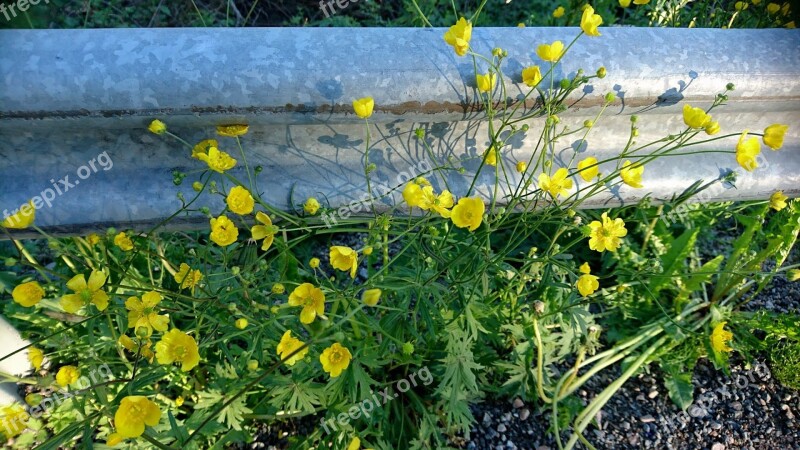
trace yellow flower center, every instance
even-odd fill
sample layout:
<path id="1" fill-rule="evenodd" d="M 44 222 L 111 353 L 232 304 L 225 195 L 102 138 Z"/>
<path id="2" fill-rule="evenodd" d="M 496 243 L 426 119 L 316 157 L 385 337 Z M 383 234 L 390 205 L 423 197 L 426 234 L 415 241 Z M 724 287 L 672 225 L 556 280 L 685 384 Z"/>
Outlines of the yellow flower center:
<path id="1" fill-rule="evenodd" d="M 601 228 L 599 233 L 601 237 L 609 237 L 611 236 L 611 232 L 609 229 L 605 228 Z"/>
<path id="2" fill-rule="evenodd" d="M 81 299 L 85 302 L 89 302 L 92 298 L 92 293 L 89 289 L 85 289 L 80 292 L 80 295 Z"/>
<path id="3" fill-rule="evenodd" d="M 337 350 L 338 351 L 333 351 L 330 356 L 330 362 L 334 364 L 338 364 L 342 359 L 343 358 L 340 352 Z"/>
<path id="4" fill-rule="evenodd" d="M 304 306 L 313 307 L 315 302 L 314 303 L 314 298 L 310 296 L 304 298 L 303 303 Z"/>
<path id="5" fill-rule="evenodd" d="M 176 359 L 181 360 L 185 357 L 187 353 L 187 349 L 183 346 L 178 346 L 174 348 L 173 353 L 176 358 Z"/>

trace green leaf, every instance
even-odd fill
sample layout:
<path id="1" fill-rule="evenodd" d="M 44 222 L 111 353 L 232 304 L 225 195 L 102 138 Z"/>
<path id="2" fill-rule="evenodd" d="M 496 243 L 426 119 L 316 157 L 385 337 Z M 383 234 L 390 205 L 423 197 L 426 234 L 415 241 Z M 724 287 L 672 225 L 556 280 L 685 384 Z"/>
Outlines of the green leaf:
<path id="1" fill-rule="evenodd" d="M 685 230 L 683 234 L 673 241 L 667 253 L 662 256 L 662 263 L 663 271 L 661 276 L 653 277 L 650 283 L 650 290 L 656 292 L 669 281 L 671 276 L 680 270 L 684 261 L 693 248 L 698 234 L 700 230 L 699 228 Z"/>
<path id="2" fill-rule="evenodd" d="M 670 399 L 680 408 L 685 412 L 693 402 L 693 392 L 694 388 L 692 384 L 692 374 L 684 372 L 680 373 L 675 372 L 670 374 L 669 378 L 665 379 L 664 383 L 668 391 Z"/>

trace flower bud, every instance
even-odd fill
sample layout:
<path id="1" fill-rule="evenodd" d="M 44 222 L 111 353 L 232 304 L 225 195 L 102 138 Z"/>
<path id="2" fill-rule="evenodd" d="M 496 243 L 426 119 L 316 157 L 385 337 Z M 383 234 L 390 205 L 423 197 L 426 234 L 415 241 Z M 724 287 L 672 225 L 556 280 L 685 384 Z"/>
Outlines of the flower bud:
<path id="1" fill-rule="evenodd" d="M 319 267 L 320 266 L 320 262 L 319 258 L 314 257 L 312 258 L 311 258 L 309 262 L 309 266 L 313 269 L 315 269 Z"/>
<path id="2" fill-rule="evenodd" d="M 250 360 L 247 362 L 247 366 L 248 370 L 253 371 L 257 370 L 259 366 L 259 362 L 256 360 Z"/>
<path id="3" fill-rule="evenodd" d="M 422 128 L 417 128 L 414 132 L 417 138 L 422 139 L 425 137 L 425 130 Z"/>
<path id="4" fill-rule="evenodd" d="M 597 77 L 601 79 L 606 77 L 607 73 L 606 68 L 602 66 L 596 72 Z"/>
<path id="5" fill-rule="evenodd" d="M 610 103 L 614 102 L 615 98 L 616 98 L 615 94 L 611 92 L 605 94 L 604 99 L 606 103 Z"/>
<path id="6" fill-rule="evenodd" d="M 735 85 L 732 83 L 727 83 L 726 88 L 727 90 L 731 91 L 735 90 Z"/>
<path id="7" fill-rule="evenodd" d="M 800 280 L 800 269 L 792 269 L 787 271 L 787 279 L 791 281 L 796 281 Z"/>
<path id="8" fill-rule="evenodd" d="M 587 120 L 582 124 L 587 128 L 591 128 L 594 126 L 594 122 L 591 120 Z"/>
<path id="9" fill-rule="evenodd" d="M 530 128 L 528 124 L 523 124 L 521 128 L 521 129 L 523 132 L 527 132 L 529 129 Z"/>
<path id="10" fill-rule="evenodd" d="M 571 83 L 572 82 L 568 79 L 563 79 L 561 80 L 560 81 L 560 85 L 561 89 L 567 89 L 570 87 Z"/>
<path id="11" fill-rule="evenodd" d="M 526 171 L 527 167 L 527 163 L 523 161 L 519 161 L 516 165 L 516 171 L 519 173 L 523 173 Z"/>
<path id="12" fill-rule="evenodd" d="M 248 321 L 244 318 L 240 318 L 235 321 L 235 326 L 236 328 L 241 330 L 245 329 L 248 325 Z"/>
<path id="13" fill-rule="evenodd" d="M 405 342 L 402 347 L 402 353 L 405 355 L 409 355 L 413 354 L 415 349 L 414 345 L 410 342 Z"/>
<path id="14" fill-rule="evenodd" d="M 195 181 L 192 185 L 193 190 L 197 192 L 200 192 L 203 188 L 203 184 L 198 181 Z"/>

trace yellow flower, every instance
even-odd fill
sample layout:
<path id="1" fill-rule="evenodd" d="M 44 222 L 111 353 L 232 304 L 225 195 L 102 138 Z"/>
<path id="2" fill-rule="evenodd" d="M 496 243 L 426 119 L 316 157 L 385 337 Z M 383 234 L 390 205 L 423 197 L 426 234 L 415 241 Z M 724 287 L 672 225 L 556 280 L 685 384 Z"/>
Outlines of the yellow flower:
<path id="1" fill-rule="evenodd" d="M 163 335 L 160 341 L 156 345 L 156 357 L 159 364 L 166 365 L 172 364 L 176 362 L 181 363 L 183 371 L 189 371 L 199 364 L 200 358 L 196 341 L 189 335 L 177 329 L 173 329 Z"/>
<path id="2" fill-rule="evenodd" d="M 281 283 L 276 283 L 272 285 L 271 291 L 272 293 L 278 295 L 285 293 L 285 286 Z"/>
<path id="3" fill-rule="evenodd" d="M 597 37 L 601 35 L 598 30 L 598 28 L 603 22 L 601 15 L 595 14 L 595 11 L 592 7 L 587 5 L 583 12 L 580 24 L 581 29 L 589 36 Z"/>
<path id="4" fill-rule="evenodd" d="M 571 179 L 567 178 L 568 172 L 566 168 L 559 168 L 552 177 L 551 177 L 545 173 L 541 173 L 538 178 L 540 188 L 550 194 L 554 199 L 558 197 L 558 195 L 568 195 L 568 190 L 573 187 L 573 182 Z"/>
<path id="5" fill-rule="evenodd" d="M 590 274 L 590 269 L 589 264 L 585 262 L 579 269 L 582 274 L 578 279 L 576 285 L 580 293 L 584 297 L 590 295 L 596 291 L 599 287 L 598 277 Z"/>
<path id="6" fill-rule="evenodd" d="M 105 310 L 108 305 L 108 295 L 101 289 L 106 281 L 106 276 L 103 272 L 97 271 L 92 271 L 87 284 L 85 276 L 81 274 L 75 276 L 66 283 L 67 287 L 75 293 L 61 296 L 60 303 L 65 311 L 71 314 L 79 310 L 81 307 L 92 303 L 101 311 Z"/>
<path id="7" fill-rule="evenodd" d="M 131 353 L 140 355 L 151 363 L 153 361 L 155 354 L 151 348 L 152 344 L 149 339 L 140 340 L 138 343 L 126 335 L 121 335 L 117 342 Z"/>
<path id="8" fill-rule="evenodd" d="M 114 422 L 117 432 L 115 434 L 122 438 L 135 438 L 140 436 L 144 433 L 145 425 L 153 427 L 159 424 L 161 415 L 161 411 L 155 403 L 143 396 L 126 396 L 121 400 L 120 405 L 114 416 Z"/>
<path id="9" fill-rule="evenodd" d="M 35 207 L 32 199 L 29 202 L 21 206 L 17 212 L 5 218 L 0 224 L 4 227 L 10 229 L 24 229 L 33 225 L 35 218 Z"/>
<path id="10" fill-rule="evenodd" d="M 375 306 L 378 302 L 380 298 L 382 293 L 381 289 L 369 289 L 364 291 L 362 295 L 362 300 L 366 305 L 371 306 Z"/>
<path id="11" fill-rule="evenodd" d="M 461 228 L 467 228 L 472 232 L 482 224 L 482 217 L 485 210 L 485 206 L 481 198 L 475 197 L 464 197 L 459 200 L 457 205 L 453 206 L 451 219 L 455 226 Z"/>
<path id="12" fill-rule="evenodd" d="M 641 182 L 642 176 L 644 169 L 644 165 L 634 165 L 633 167 L 629 167 L 633 164 L 628 160 L 623 163 L 623 167 L 620 171 L 620 175 L 624 183 L 632 187 L 637 188 L 642 188 L 643 186 Z"/>
<path id="13" fill-rule="evenodd" d="M 235 166 L 237 161 L 225 152 L 220 151 L 217 147 L 213 146 L 208 148 L 208 153 L 198 153 L 196 157 L 207 164 L 210 169 L 222 174 Z"/>
<path id="14" fill-rule="evenodd" d="M 538 65 L 535 65 L 524 68 L 522 72 L 522 79 L 525 84 L 530 87 L 534 87 L 538 85 L 542 79 L 542 75 L 540 69 Z"/>
<path id="15" fill-rule="evenodd" d="M 5 440 L 9 440 L 22 433 L 27 427 L 27 423 L 30 417 L 23 406 L 15 403 L 13 404 L 4 406 L 0 408 L 0 431 L 0 435 L 4 436 L 3 444 Z"/>
<path id="16" fill-rule="evenodd" d="M 645 5 L 649 3 L 651 1 L 649 0 L 633 0 L 633 3 L 637 5 Z"/>
<path id="17" fill-rule="evenodd" d="M 527 163 L 523 161 L 518 161 L 515 167 L 515 168 L 518 173 L 523 173 L 526 171 L 527 167 Z"/>
<path id="18" fill-rule="evenodd" d="M 718 121 L 710 121 L 705 127 L 705 132 L 709 135 L 713 135 L 717 134 L 720 130 L 721 128 Z"/>
<path id="19" fill-rule="evenodd" d="M 619 0 L 619 3 L 621 7 L 626 8 L 630 6 L 631 0 Z"/>
<path id="20" fill-rule="evenodd" d="M 352 356 L 348 349 L 338 343 L 334 343 L 333 345 L 324 350 L 320 356 L 320 361 L 324 371 L 329 373 L 332 378 L 338 377 L 349 365 L 352 358 Z"/>
<path id="21" fill-rule="evenodd" d="M 243 135 L 247 133 L 249 129 L 249 125 L 220 125 L 216 127 L 216 131 L 218 135 L 229 137 L 235 137 Z"/>
<path id="22" fill-rule="evenodd" d="M 289 306 L 303 306 L 300 315 L 300 319 L 301 323 L 308 324 L 312 323 L 318 315 L 324 314 L 325 296 L 322 290 L 309 283 L 303 283 L 293 290 L 288 299 Z"/>
<path id="23" fill-rule="evenodd" d="M 565 13 L 565 8 L 562 6 L 558 6 L 553 12 L 552 14 L 554 18 L 561 18 Z"/>
<path id="24" fill-rule="evenodd" d="M 140 300 L 138 297 L 129 297 L 125 304 L 126 309 L 128 309 L 128 328 L 136 328 L 138 336 L 140 329 L 147 330 L 145 336 L 151 335 L 153 329 L 160 332 L 167 331 L 169 324 L 169 317 L 159 315 L 156 308 L 162 299 L 161 295 L 154 291 L 143 294 Z"/>
<path id="25" fill-rule="evenodd" d="M 756 158 L 761 153 L 759 140 L 754 137 L 747 139 L 748 130 L 744 130 L 736 146 L 736 159 L 740 166 L 749 172 L 751 172 L 758 167 Z"/>
<path id="26" fill-rule="evenodd" d="M 129 238 L 125 232 L 120 232 L 115 236 L 114 240 L 114 244 L 124 251 L 131 251 L 134 247 L 132 240 Z"/>
<path id="27" fill-rule="evenodd" d="M 125 439 L 118 433 L 112 433 L 107 437 L 106 444 L 109 447 L 114 447 L 118 445 L 124 441 Z"/>
<path id="28" fill-rule="evenodd" d="M 592 180 L 599 175 L 599 167 L 597 158 L 593 157 L 587 157 L 578 163 L 577 168 L 579 170 L 579 174 L 584 180 L 588 182 Z"/>
<path id="29" fill-rule="evenodd" d="M 320 262 L 319 258 L 314 257 L 312 258 L 311 258 L 309 262 L 309 266 L 313 269 L 315 269 L 319 267 L 320 266 Z"/>
<path id="30" fill-rule="evenodd" d="M 786 276 L 789 281 L 796 281 L 800 280 L 800 269 L 792 269 L 787 271 Z"/>
<path id="31" fill-rule="evenodd" d="M 165 123 L 157 119 L 155 119 L 149 124 L 148 129 L 150 132 L 159 135 L 164 134 L 167 130 Z"/>
<path id="32" fill-rule="evenodd" d="M 497 166 L 498 152 L 492 144 L 486 151 L 484 155 L 484 160 L 486 165 L 493 166 Z"/>
<path id="33" fill-rule="evenodd" d="M 353 100 L 353 107 L 356 114 L 359 118 L 366 119 L 370 117 L 373 113 L 374 105 L 374 99 L 371 97 L 365 97 L 359 99 Z"/>
<path id="34" fill-rule="evenodd" d="M 777 191 L 771 195 L 769 200 L 769 204 L 771 208 L 775 209 L 777 211 L 784 209 L 787 205 L 786 201 L 788 197 L 784 195 L 782 191 Z"/>
<path id="35" fill-rule="evenodd" d="M 370 256 L 373 252 L 373 250 L 374 250 L 372 246 L 367 246 L 363 249 L 362 253 L 366 256 Z"/>
<path id="36" fill-rule="evenodd" d="M 94 246 L 98 244 L 101 240 L 100 236 L 96 233 L 92 233 L 86 237 L 86 239 L 90 246 Z"/>
<path id="37" fill-rule="evenodd" d="M 275 352 L 280 356 L 281 360 L 287 359 L 283 362 L 288 366 L 292 366 L 302 359 L 307 355 L 310 348 L 306 347 L 294 354 L 294 352 L 306 345 L 298 339 L 293 337 L 290 330 L 284 332 Z M 290 358 L 289 355 L 293 355 Z"/>
<path id="38" fill-rule="evenodd" d="M 233 212 L 240 215 L 250 214 L 254 208 L 254 199 L 248 190 L 241 186 L 236 186 L 230 190 L 226 199 L 227 207 Z"/>
<path id="39" fill-rule="evenodd" d="M 14 301 L 24 307 L 30 307 L 39 303 L 46 293 L 36 281 L 31 281 L 19 285 L 14 288 L 12 292 L 12 297 Z"/>
<path id="40" fill-rule="evenodd" d="M 482 74 L 476 74 L 476 85 L 479 92 L 485 92 L 490 93 L 494 88 L 497 79 L 496 74 L 490 72 L 484 75 Z"/>
<path id="41" fill-rule="evenodd" d="M 179 271 L 174 276 L 175 282 L 179 284 L 179 289 L 190 289 L 193 295 L 196 287 L 203 277 L 202 273 L 198 270 L 192 270 L 190 266 L 185 263 L 181 263 Z"/>
<path id="42" fill-rule="evenodd" d="M 407 183 L 402 193 L 405 202 L 412 208 L 421 204 L 423 200 L 423 196 L 422 187 L 414 181 Z"/>
<path id="43" fill-rule="evenodd" d="M 783 26 L 788 29 L 795 29 L 796 27 L 795 21 L 790 21 Z"/>
<path id="44" fill-rule="evenodd" d="M 683 119 L 686 125 L 691 128 L 705 128 L 711 121 L 711 116 L 706 113 L 702 108 L 692 107 L 688 104 L 685 104 L 683 108 Z"/>
<path id="45" fill-rule="evenodd" d="M 787 2 L 786 2 L 782 4 L 781 11 L 782 15 L 786 16 L 789 15 L 790 11 L 790 4 Z"/>
<path id="46" fill-rule="evenodd" d="M 182 406 L 184 404 L 185 400 L 183 396 L 178 396 L 175 400 L 175 405 L 178 407 Z"/>
<path id="47" fill-rule="evenodd" d="M 44 354 L 42 350 L 36 347 L 29 347 L 28 349 L 27 358 L 36 371 L 38 371 L 41 369 L 44 359 Z"/>
<path id="48" fill-rule="evenodd" d="M 192 158 L 200 160 L 199 154 L 207 154 L 211 148 L 218 148 L 218 141 L 214 139 L 208 139 L 200 142 L 193 147 L 192 152 Z"/>
<path id="49" fill-rule="evenodd" d="M 627 231 L 623 220 L 619 218 L 613 219 L 608 218 L 607 213 L 604 212 L 601 216 L 602 222 L 598 221 L 593 221 L 589 224 L 590 230 L 590 236 L 589 245 L 590 249 L 600 252 L 607 250 L 614 252 L 621 244 L 621 237 L 626 236 Z"/>
<path id="50" fill-rule="evenodd" d="M 264 225 L 254 225 L 251 229 L 251 235 L 254 240 L 263 240 L 261 249 L 264 251 L 268 251 L 274 240 L 274 236 L 276 229 L 272 224 L 271 218 L 266 214 L 259 211 L 256 215 L 256 220 Z"/>
<path id="51" fill-rule="evenodd" d="M 733 335 L 731 332 L 724 330 L 724 326 L 728 323 L 726 322 L 719 322 L 714 328 L 710 337 L 711 344 L 713 349 L 717 352 L 730 352 L 734 350 L 725 344 L 733 339 Z"/>
<path id="52" fill-rule="evenodd" d="M 303 206 L 305 211 L 309 214 L 314 215 L 316 214 L 320 207 L 320 204 L 317 199 L 313 197 L 309 197 L 306 201 Z"/>
<path id="53" fill-rule="evenodd" d="M 471 38 L 472 24 L 462 17 L 455 25 L 451 26 L 445 34 L 444 37 L 445 42 L 453 47 L 455 52 L 459 56 L 464 56 L 467 52 L 469 48 L 469 43 Z"/>
<path id="54" fill-rule="evenodd" d="M 445 218 L 450 218 L 451 214 L 450 208 L 452 208 L 454 204 L 454 199 L 452 194 L 447 189 L 437 196 L 432 187 L 428 185 L 422 188 L 423 197 L 419 207 L 424 210 L 433 210 Z"/>
<path id="55" fill-rule="evenodd" d="M 747 9 L 749 5 L 748 6 L 747 2 L 741 1 L 737 1 L 734 5 L 736 11 L 741 11 Z"/>
<path id="56" fill-rule="evenodd" d="M 773 150 L 777 150 L 781 148 L 783 144 L 785 134 L 788 129 L 788 125 L 778 124 L 777 123 L 769 126 L 764 130 L 763 143 L 769 147 Z"/>
<path id="57" fill-rule="evenodd" d="M 236 320 L 234 324 L 236 328 L 240 330 L 244 330 L 248 325 L 248 320 L 244 318 L 240 318 Z"/>
<path id="58" fill-rule="evenodd" d="M 537 54 L 542 60 L 552 62 L 556 62 L 563 56 L 564 50 L 564 44 L 560 41 L 555 41 L 551 44 L 543 44 L 538 46 L 536 52 Z"/>
<path id="59" fill-rule="evenodd" d="M 222 247 L 227 246 L 237 241 L 238 235 L 238 229 L 234 223 L 224 215 L 210 219 L 210 224 L 211 230 L 210 237 L 213 242 Z"/>
<path id="60" fill-rule="evenodd" d="M 77 382 L 80 377 L 80 372 L 78 368 L 72 365 L 68 365 L 60 368 L 57 373 L 55 378 L 58 385 L 62 387 L 66 387 L 71 384 Z"/>
<path id="61" fill-rule="evenodd" d="M 350 277 L 355 278 L 357 268 L 358 264 L 357 259 L 358 256 L 356 251 L 346 246 L 331 246 L 329 254 L 331 265 L 336 269 L 350 272 Z"/>
<path id="62" fill-rule="evenodd" d="M 775 3 L 769 3 L 766 8 L 769 14 L 773 14 L 777 13 L 780 9 L 780 5 L 779 5 Z"/>

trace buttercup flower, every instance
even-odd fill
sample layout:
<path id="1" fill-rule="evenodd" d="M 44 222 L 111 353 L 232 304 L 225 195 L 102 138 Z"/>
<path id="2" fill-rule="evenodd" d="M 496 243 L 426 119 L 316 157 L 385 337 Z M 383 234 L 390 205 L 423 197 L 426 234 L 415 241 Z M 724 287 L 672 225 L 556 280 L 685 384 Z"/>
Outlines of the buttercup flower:
<path id="1" fill-rule="evenodd" d="M 211 148 L 218 148 L 218 141 L 214 139 L 208 139 L 200 142 L 193 147 L 192 152 L 192 158 L 200 160 L 199 154 L 207 154 Z"/>
<path id="2" fill-rule="evenodd" d="M 726 344 L 733 339 L 733 335 L 731 332 L 724 330 L 724 326 L 728 323 L 726 322 L 719 322 L 714 328 L 710 337 L 711 344 L 713 349 L 718 352 L 730 352 L 734 350 Z"/>
<path id="3" fill-rule="evenodd" d="M 763 143 L 769 147 L 773 150 L 777 150 L 781 148 L 783 144 L 785 134 L 788 129 L 788 125 L 780 124 L 775 123 L 769 126 L 764 130 Z"/>
<path id="4" fill-rule="evenodd" d="M 243 135 L 247 133 L 249 129 L 249 125 L 221 125 L 216 127 L 216 131 L 218 135 L 229 137 L 235 137 Z"/>
<path id="5" fill-rule="evenodd" d="M 126 335 L 121 335 L 118 341 L 120 345 L 129 351 L 134 354 L 138 354 L 152 363 L 155 355 L 152 349 L 151 350 L 152 342 L 148 339 L 142 340 L 138 343 Z"/>
<path id="6" fill-rule="evenodd" d="M 571 179 L 567 178 L 568 172 L 566 168 L 559 168 L 552 177 L 551 177 L 545 173 L 541 173 L 538 178 L 540 188 L 550 194 L 554 199 L 558 197 L 558 195 L 568 195 L 568 190 L 573 187 L 573 182 Z"/>
<path id="7" fill-rule="evenodd" d="M 369 289 L 364 291 L 362 295 L 362 300 L 366 305 L 371 306 L 375 306 L 378 302 L 380 298 L 382 293 L 381 289 Z"/>
<path id="8" fill-rule="evenodd" d="M 527 167 L 527 163 L 524 161 L 520 161 L 516 164 L 515 168 L 518 173 L 523 173 L 526 171 Z"/>
<path id="9" fill-rule="evenodd" d="M 348 446 L 347 450 L 360 450 L 361 442 L 359 438 L 358 437 L 354 437 Z"/>
<path id="10" fill-rule="evenodd" d="M 432 186 L 429 185 L 422 187 L 422 200 L 418 206 L 424 210 L 433 210 L 445 218 L 450 218 L 451 213 L 450 208 L 452 208 L 454 204 L 454 199 L 452 194 L 448 190 L 444 190 L 441 194 L 437 195 L 433 190 Z"/>
<path id="11" fill-rule="evenodd" d="M 355 112 L 357 116 L 363 119 L 367 119 L 372 115 L 374 106 L 374 101 L 372 97 L 364 97 L 353 101 L 353 107 Z"/>
<path id="12" fill-rule="evenodd" d="M 621 244 L 621 238 L 627 234 L 624 221 L 620 218 L 612 219 L 608 218 L 607 213 L 604 212 L 601 216 L 601 221 L 593 221 L 589 224 L 590 230 L 590 236 L 589 245 L 590 249 L 602 252 L 606 250 L 614 252 L 618 249 Z"/>
<path id="13" fill-rule="evenodd" d="M 496 83 L 496 74 L 490 72 L 486 74 L 476 74 L 476 85 L 479 92 L 484 92 L 491 93 Z"/>
<path id="14" fill-rule="evenodd" d="M 355 278 L 358 264 L 357 260 L 358 256 L 356 251 L 349 247 L 343 246 L 332 246 L 329 253 L 330 263 L 336 270 L 349 271 L 351 278 Z"/>
<path id="15" fill-rule="evenodd" d="M 320 356 L 320 361 L 324 371 L 329 373 L 332 378 L 338 377 L 349 365 L 352 358 L 351 354 L 347 348 L 338 343 L 334 343 L 333 345 L 324 350 Z"/>
<path id="16" fill-rule="evenodd" d="M 236 320 L 234 324 L 237 329 L 241 330 L 245 329 L 248 325 L 249 323 L 247 319 L 243 318 L 240 318 Z"/>
<path id="17" fill-rule="evenodd" d="M 497 166 L 497 161 L 498 153 L 493 144 L 486 151 L 484 155 L 484 160 L 486 165 L 493 166 Z"/>
<path id="18" fill-rule="evenodd" d="M 800 269 L 792 269 L 787 271 L 786 276 L 789 281 L 796 281 L 800 280 Z"/>
<path id="19" fill-rule="evenodd" d="M 787 201 L 788 197 L 784 195 L 782 191 L 777 191 L 770 196 L 769 203 L 770 207 L 777 211 L 784 209 L 787 205 Z"/>
<path id="20" fill-rule="evenodd" d="M 173 329 L 163 335 L 161 339 L 156 345 L 156 357 L 159 364 L 164 365 L 169 365 L 177 362 L 181 364 L 181 369 L 186 372 L 191 370 L 199 364 L 200 358 L 196 341 L 189 335 L 177 329 Z"/>
<path id="21" fill-rule="evenodd" d="M 96 233 L 92 233 L 85 238 L 90 246 L 94 246 L 98 244 L 101 240 L 100 236 Z"/>
<path id="22" fill-rule="evenodd" d="M 125 232 L 120 232 L 115 236 L 114 240 L 114 244 L 124 251 L 131 251 L 134 247 L 132 240 L 129 238 Z"/>
<path id="23" fill-rule="evenodd" d="M 757 138 L 753 137 L 747 139 L 748 130 L 744 130 L 736 146 L 736 159 L 740 166 L 749 172 L 751 172 L 758 167 L 757 160 L 757 156 L 761 153 L 760 144 Z"/>
<path id="24" fill-rule="evenodd" d="M 300 315 L 300 319 L 301 323 L 308 324 L 312 323 L 318 315 L 324 314 L 325 295 L 322 290 L 309 283 L 303 283 L 293 290 L 288 299 L 289 306 L 303 306 Z"/>
<path id="25" fill-rule="evenodd" d="M 254 208 L 254 199 L 248 190 L 241 186 L 234 186 L 229 192 L 226 199 L 227 207 L 233 212 L 240 215 L 250 214 Z"/>
<path id="26" fill-rule="evenodd" d="M 155 119 L 149 124 L 148 129 L 150 132 L 159 135 L 164 134 L 167 130 L 165 123 L 157 119 Z"/>
<path id="27" fill-rule="evenodd" d="M 227 246 L 237 241 L 238 235 L 238 229 L 234 223 L 224 215 L 210 219 L 210 225 L 211 229 L 210 238 L 213 242 L 222 247 Z"/>
<path id="28" fill-rule="evenodd" d="M 207 164 L 210 169 L 222 174 L 235 166 L 237 161 L 225 152 L 220 151 L 217 147 L 213 146 L 208 148 L 208 153 L 198 153 L 196 157 Z"/>
<path id="29" fill-rule="evenodd" d="M 80 377 L 80 372 L 78 368 L 71 365 L 67 365 L 60 368 L 57 373 L 55 378 L 58 385 L 62 387 L 66 387 L 71 384 L 77 382 Z"/>
<path id="30" fill-rule="evenodd" d="M 272 285 L 271 291 L 272 293 L 278 295 L 285 293 L 285 286 L 281 283 L 276 283 Z"/>
<path id="31" fill-rule="evenodd" d="M 455 25 L 451 26 L 445 34 L 444 37 L 445 42 L 453 47 L 455 52 L 459 56 L 464 56 L 467 52 L 469 48 L 469 43 L 471 38 L 472 24 L 462 17 Z"/>
<path id="32" fill-rule="evenodd" d="M 766 8 L 768 13 L 770 14 L 774 14 L 778 12 L 780 9 L 780 5 L 779 5 L 775 3 L 769 3 Z"/>
<path id="33" fill-rule="evenodd" d="M 554 18 L 561 18 L 565 13 L 565 8 L 562 6 L 558 6 L 553 12 L 552 14 Z"/>
<path id="34" fill-rule="evenodd" d="M 105 310 L 108 305 L 108 295 L 101 289 L 106 281 L 106 276 L 103 272 L 97 271 L 92 271 L 87 284 L 85 277 L 81 274 L 75 276 L 66 283 L 67 287 L 75 293 L 61 296 L 60 303 L 65 311 L 71 314 L 77 312 L 81 307 L 92 303 L 101 311 Z"/>
<path id="35" fill-rule="evenodd" d="M 632 187 L 637 188 L 643 188 L 641 181 L 644 169 L 644 165 L 636 165 L 631 167 L 632 163 L 627 160 L 623 163 L 623 167 L 620 171 L 620 175 L 624 183 Z"/>
<path id="36" fill-rule="evenodd" d="M 537 54 L 542 60 L 552 62 L 557 62 L 562 56 L 564 52 L 564 44 L 560 41 L 555 41 L 551 44 L 543 44 L 538 46 L 536 52 Z"/>
<path id="37" fill-rule="evenodd" d="M 46 293 L 36 281 L 31 281 L 19 285 L 14 288 L 12 292 L 12 297 L 14 301 L 24 307 L 30 307 L 39 303 Z"/>
<path id="38" fill-rule="evenodd" d="M 313 269 L 315 269 L 319 267 L 321 262 L 319 259 L 319 258 L 314 257 L 309 260 L 309 266 Z"/>
<path id="39" fill-rule="evenodd" d="M 585 297 L 592 294 L 599 288 L 599 284 L 598 277 L 590 274 L 590 266 L 586 262 L 581 265 L 579 269 L 582 274 L 578 279 L 576 285 L 581 295 Z"/>
<path id="40" fill-rule="evenodd" d="M 596 37 L 601 35 L 598 30 L 598 28 L 603 22 L 601 15 L 595 14 L 595 11 L 592 7 L 587 5 L 583 11 L 580 26 L 584 33 L 590 36 Z"/>
<path id="41" fill-rule="evenodd" d="M 35 207 L 32 199 L 29 202 L 21 206 L 17 212 L 5 218 L 0 224 L 4 227 L 10 229 L 24 229 L 30 227 L 35 222 Z"/>
<path id="42" fill-rule="evenodd" d="M 485 210 L 485 206 L 481 198 L 474 197 L 464 197 L 459 200 L 457 205 L 452 208 L 451 219 L 455 226 L 461 228 L 468 228 L 471 232 L 478 228 L 482 222 L 482 217 Z"/>
<path id="43" fill-rule="evenodd" d="M 298 339 L 293 337 L 290 330 L 284 331 L 284 333 L 276 349 L 276 351 L 282 360 L 286 358 L 294 352 L 306 345 Z M 284 361 L 285 365 L 292 366 L 305 357 L 309 350 L 307 346 Z"/>
<path id="44" fill-rule="evenodd" d="M 315 215 L 320 208 L 320 204 L 317 199 L 313 197 L 309 197 L 306 201 L 303 206 L 304 209 L 308 214 Z"/>
<path id="45" fill-rule="evenodd" d="M 372 246 L 365 246 L 362 252 L 365 256 L 369 256 L 373 253 L 373 249 L 374 250 Z"/>
<path id="46" fill-rule="evenodd" d="M 686 125 L 691 128 L 704 128 L 712 121 L 711 116 L 706 113 L 702 108 L 692 107 L 688 104 L 684 104 L 683 111 L 683 119 Z"/>
<path id="47" fill-rule="evenodd" d="M 579 174 L 584 180 L 588 182 L 596 178 L 599 174 L 599 167 L 597 158 L 593 157 L 588 157 L 580 161 L 577 165 L 577 169 L 579 170 Z"/>
<path id="48" fill-rule="evenodd" d="M 146 336 L 152 335 L 152 330 L 163 332 L 167 331 L 169 323 L 169 317 L 158 315 L 158 311 L 156 308 L 162 299 L 161 295 L 154 291 L 143 294 L 141 298 L 135 297 L 129 297 L 125 304 L 126 309 L 128 309 L 128 328 L 136 328 L 138 336 L 138 329 L 146 330 Z"/>
<path id="49" fill-rule="evenodd" d="M 626 8 L 630 6 L 631 0 L 619 0 L 619 3 L 621 7 Z"/>
<path id="50" fill-rule="evenodd" d="M 27 427 L 27 423 L 30 417 L 23 406 L 15 403 L 1 407 L 0 408 L 0 422 L 3 426 L 0 429 L 0 434 L 7 440 L 13 438 L 22 433 Z"/>
<path id="51" fill-rule="evenodd" d="M 174 276 L 175 282 L 179 284 L 179 289 L 190 289 L 193 295 L 196 285 L 202 280 L 203 276 L 199 270 L 192 270 L 190 266 L 185 263 L 181 263 L 179 270 Z"/>
<path id="52" fill-rule="evenodd" d="M 254 225 L 251 229 L 251 235 L 254 240 L 263 240 L 261 249 L 264 251 L 268 251 L 274 240 L 274 235 L 277 229 L 272 224 L 271 218 L 266 214 L 259 211 L 256 215 L 256 220 L 263 225 Z"/>
<path id="53" fill-rule="evenodd" d="M 127 396 L 122 399 L 114 417 L 114 423 L 117 431 L 115 434 L 122 438 L 135 438 L 141 436 L 144 432 L 146 425 L 153 427 L 159 424 L 161 412 L 158 406 L 153 402 L 143 396 Z"/>
<path id="54" fill-rule="evenodd" d="M 534 87 L 538 85 L 542 79 L 541 71 L 538 65 L 536 65 L 527 67 L 522 70 L 522 79 L 525 84 L 530 87 Z"/>
<path id="55" fill-rule="evenodd" d="M 36 371 L 40 371 L 44 360 L 44 354 L 42 350 L 36 347 L 29 347 L 28 349 L 27 358 Z"/>

